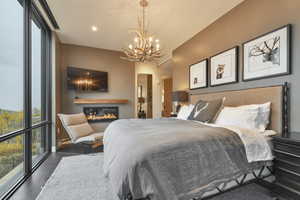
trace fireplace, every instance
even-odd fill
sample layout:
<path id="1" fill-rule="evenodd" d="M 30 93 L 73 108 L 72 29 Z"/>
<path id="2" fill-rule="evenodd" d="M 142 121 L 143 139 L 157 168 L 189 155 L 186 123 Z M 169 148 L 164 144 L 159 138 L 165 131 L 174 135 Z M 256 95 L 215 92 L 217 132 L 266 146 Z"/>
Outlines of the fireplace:
<path id="1" fill-rule="evenodd" d="M 83 110 L 88 120 L 88 122 L 110 122 L 119 119 L 119 111 L 118 107 L 84 107 Z"/>

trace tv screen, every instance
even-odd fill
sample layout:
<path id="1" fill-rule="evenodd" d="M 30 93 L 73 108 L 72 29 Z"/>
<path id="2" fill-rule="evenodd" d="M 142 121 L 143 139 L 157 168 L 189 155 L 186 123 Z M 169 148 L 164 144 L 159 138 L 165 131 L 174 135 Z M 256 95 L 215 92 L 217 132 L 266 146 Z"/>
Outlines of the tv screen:
<path id="1" fill-rule="evenodd" d="M 107 92 L 108 90 L 108 73 L 106 72 L 90 70 L 72 67 L 68 67 L 67 70 L 67 79 L 68 89 L 76 90 L 89 91 L 94 91 Z"/>

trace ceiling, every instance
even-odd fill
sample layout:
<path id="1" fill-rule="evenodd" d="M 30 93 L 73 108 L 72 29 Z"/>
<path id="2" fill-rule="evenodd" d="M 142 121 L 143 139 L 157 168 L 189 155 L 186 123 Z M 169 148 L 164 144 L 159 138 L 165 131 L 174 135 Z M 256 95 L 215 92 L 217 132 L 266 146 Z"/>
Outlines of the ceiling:
<path id="1" fill-rule="evenodd" d="M 73 44 L 91 47 L 113 50 L 121 50 L 122 46 L 127 46 L 129 41 L 132 41 L 133 36 L 128 33 L 128 29 L 137 27 L 137 18 L 141 11 L 139 7 L 139 0 L 47 0 L 48 3 L 61 29 L 57 33 L 62 43 Z M 147 10 L 147 19 L 150 32 L 159 38 L 166 55 L 171 55 L 171 51 L 175 49 L 196 34 L 244 0 L 149 0 L 149 6 Z M 98 27 L 98 32 L 93 32 L 90 28 L 94 25 Z"/>

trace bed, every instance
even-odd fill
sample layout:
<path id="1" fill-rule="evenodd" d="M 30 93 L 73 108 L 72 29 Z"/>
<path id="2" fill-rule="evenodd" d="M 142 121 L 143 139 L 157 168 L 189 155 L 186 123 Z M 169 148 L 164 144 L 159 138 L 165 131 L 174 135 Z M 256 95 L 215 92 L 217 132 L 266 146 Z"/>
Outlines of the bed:
<path id="1" fill-rule="evenodd" d="M 260 135 L 252 135 L 247 144 L 247 137 L 240 132 L 222 127 L 217 127 L 189 120 L 169 119 L 155 119 L 147 120 L 135 119 L 119 120 L 111 123 L 104 133 L 104 171 L 111 185 L 113 191 L 119 199 L 135 200 L 140 199 L 163 200 L 180 200 L 201 199 L 223 191 L 236 185 L 240 185 L 254 178 L 265 178 L 271 176 L 272 155 L 266 139 Z M 280 134 L 288 129 L 287 120 L 287 85 L 276 86 L 205 94 L 192 94 L 189 102 L 194 103 L 200 99 L 209 100 L 222 97 L 226 97 L 225 105 L 234 106 L 264 103 L 268 101 L 272 102 L 271 122 L 269 128 Z M 247 148 L 253 145 L 253 140 L 258 147 L 253 154 L 249 154 Z"/>

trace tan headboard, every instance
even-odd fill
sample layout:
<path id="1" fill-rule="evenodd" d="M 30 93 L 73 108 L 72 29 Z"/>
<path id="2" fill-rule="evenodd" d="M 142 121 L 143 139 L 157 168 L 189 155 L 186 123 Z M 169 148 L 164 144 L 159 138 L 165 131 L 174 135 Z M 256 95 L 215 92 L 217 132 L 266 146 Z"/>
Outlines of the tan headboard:
<path id="1" fill-rule="evenodd" d="M 211 100 L 219 98 L 226 97 L 225 106 L 236 106 L 252 104 L 263 104 L 261 103 L 271 102 L 271 119 L 270 123 L 269 128 L 281 134 L 283 126 L 283 94 L 284 86 L 270 86 L 272 87 L 255 88 L 230 91 L 217 92 L 201 94 L 190 94 L 190 101 L 193 105 L 199 100 Z"/>

